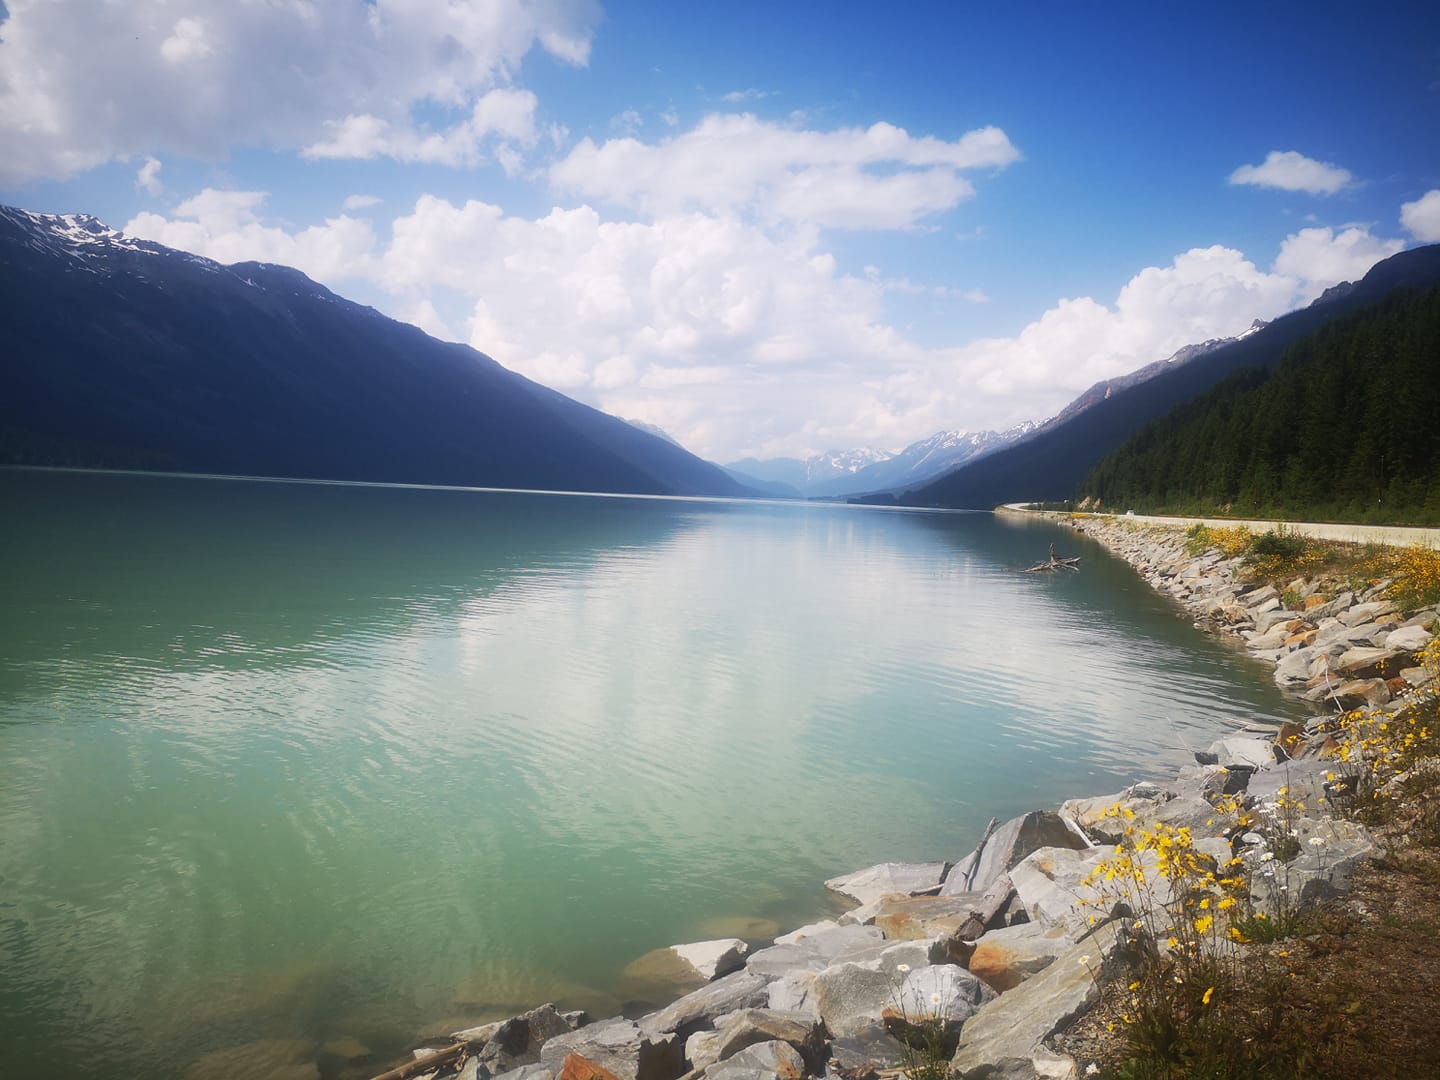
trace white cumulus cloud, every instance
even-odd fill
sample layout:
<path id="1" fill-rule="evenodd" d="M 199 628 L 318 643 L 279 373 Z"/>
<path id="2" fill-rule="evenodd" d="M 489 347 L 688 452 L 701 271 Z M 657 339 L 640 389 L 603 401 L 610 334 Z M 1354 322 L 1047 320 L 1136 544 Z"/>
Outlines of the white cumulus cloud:
<path id="1" fill-rule="evenodd" d="M 1321 195 L 1333 195 L 1349 186 L 1353 181 L 1353 176 L 1348 170 L 1333 164 L 1314 160 L 1294 151 L 1271 151 L 1260 165 L 1243 165 L 1232 172 L 1228 181 L 1233 185 L 1249 185 Z"/>
<path id="2" fill-rule="evenodd" d="M 1432 189 L 1415 201 L 1402 204 L 1400 219 L 1402 226 L 1418 241 L 1425 243 L 1440 242 L 1440 189 Z"/>
<path id="3" fill-rule="evenodd" d="M 216 50 L 205 20 L 186 17 L 176 21 L 170 36 L 161 43 L 160 51 L 164 60 L 173 65 L 201 59 L 212 54 Z"/>
<path id="4" fill-rule="evenodd" d="M 135 184 L 137 190 L 141 190 L 153 196 L 158 196 L 164 193 L 164 185 L 160 178 L 162 163 L 152 156 L 148 158 L 137 172 Z"/>
<path id="5" fill-rule="evenodd" d="M 493 0 L 462 4 L 447 0 L 279 0 L 251 3 L 232 0 L 10 0 L 0 44 L 0 184 L 13 185 L 40 178 L 63 178 L 110 160 L 150 154 L 221 158 L 234 146 L 312 147 L 316 156 L 376 155 L 464 164 L 477 159 L 474 139 L 495 132 L 528 139 L 533 125 L 533 99 L 488 97 L 511 86 L 525 56 L 536 46 L 569 63 L 585 64 L 599 12 L 596 0 Z M 430 116 L 448 114 L 448 122 L 433 134 L 418 128 L 416 116 L 422 105 Z"/>
<path id="6" fill-rule="evenodd" d="M 694 210 L 716 213 L 751 213 L 766 221 L 784 221 L 843 228 L 895 228 L 911 226 L 924 217 L 950 209 L 975 192 L 962 171 L 1002 167 L 1018 160 L 1019 154 L 1004 132 L 994 126 L 971 131 L 953 141 L 914 135 L 888 123 L 825 132 L 767 122 L 748 114 L 706 116 L 693 130 L 652 145 L 633 138 L 617 138 L 598 144 L 586 137 L 550 170 L 551 181 L 559 190 L 633 209 L 654 217 Z"/>
<path id="7" fill-rule="evenodd" d="M 1305 228 L 1285 239 L 1275 263 L 1276 270 L 1296 280 L 1301 299 L 1309 301 L 1337 282 L 1359 280 L 1376 262 L 1402 251 L 1403 241 L 1377 238 L 1364 228 L 1351 226 L 1337 231 L 1328 227 Z"/>
<path id="8" fill-rule="evenodd" d="M 505 144 L 530 146 L 537 140 L 534 119 L 537 101 L 532 92 L 505 88 L 489 91 L 473 104 L 469 117 L 439 132 L 416 129 L 409 121 L 394 122 L 369 114 L 348 114 L 343 120 L 326 122 L 327 138 L 303 147 L 302 156 L 314 159 L 367 159 L 385 156 L 404 163 L 426 163 L 457 167 L 475 166 L 487 159 L 482 148 L 488 139 L 497 142 L 496 155 Z"/>

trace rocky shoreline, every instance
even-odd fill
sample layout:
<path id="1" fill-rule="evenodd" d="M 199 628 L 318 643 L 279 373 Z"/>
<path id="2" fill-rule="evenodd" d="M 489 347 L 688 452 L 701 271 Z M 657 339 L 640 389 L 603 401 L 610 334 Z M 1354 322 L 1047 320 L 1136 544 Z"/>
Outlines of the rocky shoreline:
<path id="1" fill-rule="evenodd" d="M 759 947 L 738 938 L 676 945 L 643 959 L 684 991 L 663 1009 L 593 1022 L 549 1004 L 505 1020 L 452 1033 L 441 1045 L 416 1048 L 413 1061 L 383 1074 L 385 1080 L 457 1077 L 467 1080 L 798 1080 L 802 1077 L 883 1080 L 906 1073 L 966 1079 L 1079 1077 L 1094 1067 L 1060 1050 L 1056 1038 L 1099 1001 L 1102 985 L 1131 955 L 1131 913 L 1105 912 L 1094 874 L 1130 830 L 1182 831 L 1196 853 L 1218 867 L 1249 858 L 1248 902 L 1258 913 L 1335 897 L 1374 849 L 1366 829 L 1324 810 L 1335 791 L 1330 726 L 1322 717 L 1309 726 L 1219 738 L 1176 777 L 992 823 L 975 850 L 951 863 L 880 864 L 826 882 L 826 887 L 859 905 L 837 918 L 802 927 Z M 1378 590 L 1324 596 L 1318 583 L 1297 580 L 1283 593 L 1299 610 L 1287 609 L 1274 587 L 1246 588 L 1238 560 L 1186 551 L 1183 534 L 1087 519 L 1078 527 L 1132 564 L 1156 588 L 1180 601 L 1206 629 L 1237 636 L 1253 654 L 1274 662 L 1276 682 L 1329 711 L 1356 703 L 1394 709 L 1399 695 L 1430 677 L 1414 658 L 1436 630 L 1436 611 L 1400 612 Z M 1224 808 L 1286 806 L 1286 857 L 1278 863 L 1256 833 L 1219 820 Z"/>
<path id="2" fill-rule="evenodd" d="M 1074 518 L 1073 527 L 1095 539 L 1132 565 L 1153 588 L 1176 599 L 1195 617 L 1197 628 L 1238 637 L 1253 657 L 1273 663 L 1276 684 L 1329 712 L 1368 707 L 1396 707 L 1398 696 L 1429 681 L 1431 676 L 1414 662 L 1415 654 L 1431 641 L 1440 619 L 1435 606 L 1405 613 L 1385 596 L 1389 583 L 1384 581 L 1358 593 L 1339 582 L 1316 578 L 1296 578 L 1282 591 L 1271 585 L 1248 585 L 1241 580 L 1242 561 L 1211 550 L 1196 556 L 1187 550 L 1185 534 L 1176 528 L 1127 525 L 1123 519 Z"/>

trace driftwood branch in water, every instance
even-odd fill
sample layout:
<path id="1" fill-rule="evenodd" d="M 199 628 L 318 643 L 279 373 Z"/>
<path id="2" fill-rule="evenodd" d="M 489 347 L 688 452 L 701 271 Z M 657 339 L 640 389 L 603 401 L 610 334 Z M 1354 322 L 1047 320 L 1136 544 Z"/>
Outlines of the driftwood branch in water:
<path id="1" fill-rule="evenodd" d="M 464 1042 L 459 1042 L 376 1076 L 373 1080 L 401 1080 L 427 1072 L 460 1056 L 465 1050 L 468 1044 Z"/>
<path id="2" fill-rule="evenodd" d="M 1064 569 L 1078 572 L 1078 565 L 1080 561 L 1079 556 L 1066 558 L 1056 557 L 1053 542 L 1049 548 L 1049 556 L 1048 560 L 1038 563 L 1026 569 L 1026 573 L 1041 571 L 1051 572 Z"/>

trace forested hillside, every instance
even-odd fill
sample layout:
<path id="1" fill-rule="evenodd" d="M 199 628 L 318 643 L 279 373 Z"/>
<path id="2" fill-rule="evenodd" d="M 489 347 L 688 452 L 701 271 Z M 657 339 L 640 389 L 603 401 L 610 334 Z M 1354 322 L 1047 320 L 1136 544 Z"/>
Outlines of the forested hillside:
<path id="1" fill-rule="evenodd" d="M 1397 288 L 1424 289 L 1440 284 L 1440 243 L 1401 252 L 1376 264 L 1360 282 L 1333 287 L 1312 305 L 1284 315 L 1258 331 L 1142 383 L 1122 389 L 1068 420 L 922 487 L 906 491 L 898 500 L 908 505 L 987 509 L 1003 502 L 1069 499 L 1084 482 L 1088 472 L 1139 430 L 1243 368 L 1276 368 L 1289 347 L 1333 320 L 1379 302 Z"/>
<path id="2" fill-rule="evenodd" d="M 1397 291 L 1383 301 L 1338 318 L 1292 345 L 1275 371 L 1241 370 L 1144 428 L 1100 461 L 1082 482 L 1077 496 L 1098 499 L 1104 508 L 1156 512 L 1440 525 L 1440 286 L 1426 289 Z"/>

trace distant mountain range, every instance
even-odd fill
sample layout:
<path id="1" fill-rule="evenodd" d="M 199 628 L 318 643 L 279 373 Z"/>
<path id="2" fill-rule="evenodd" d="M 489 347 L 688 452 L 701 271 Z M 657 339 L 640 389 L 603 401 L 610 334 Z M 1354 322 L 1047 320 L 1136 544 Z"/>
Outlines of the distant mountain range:
<path id="1" fill-rule="evenodd" d="M 1210 387 L 1234 371 L 1249 368 L 1274 369 L 1292 344 L 1331 320 L 1385 297 L 1398 288 L 1428 287 L 1440 281 L 1440 244 L 1399 253 L 1375 265 L 1361 281 L 1331 288 L 1308 307 L 1254 328 L 1236 339 L 1194 346 L 1161 363 L 1093 388 L 1030 436 L 930 482 L 877 497 L 874 501 L 896 501 L 908 505 L 987 509 L 1005 501 L 1041 501 L 1070 499 L 1089 469 L 1141 427 Z"/>
<path id="2" fill-rule="evenodd" d="M 1063 425 L 1117 393 L 1150 380 L 1256 332 L 1267 324 L 1257 320 L 1250 329 L 1234 338 L 1216 339 L 1184 347 L 1169 357 L 1123 375 L 1095 383 L 1054 416 L 1040 423 L 1027 421 L 1003 431 L 943 431 L 909 445 L 897 454 L 872 449 L 833 451 L 807 458 L 741 459 L 723 467 L 741 483 L 787 497 L 830 498 L 867 495 L 919 487 L 967 465 Z"/>
<path id="3" fill-rule="evenodd" d="M 0 206 L 0 309 L 6 352 L 0 371 L 0 463 L 161 469 L 243 475 L 660 494 L 745 495 L 749 491 L 722 470 L 668 441 L 529 381 L 469 347 L 435 340 L 417 329 L 342 298 L 292 268 L 253 262 L 226 265 L 123 235 L 85 215 L 46 215 Z"/>
<path id="4" fill-rule="evenodd" d="M 957 430 L 940 432 L 911 444 L 898 453 L 867 448 L 847 451 L 832 451 L 806 458 L 744 459 L 726 464 L 725 469 L 742 482 L 755 486 L 784 486 L 791 497 L 833 498 L 923 483 L 965 463 L 977 459 L 1022 439 L 1036 429 L 1037 424 L 1026 422 L 1002 432 Z"/>
<path id="5" fill-rule="evenodd" d="M 849 484 L 855 477 L 869 467 L 886 462 L 896 456 L 890 452 L 871 448 L 858 448 L 850 450 L 832 450 L 806 458 L 740 459 L 723 466 L 727 472 L 743 482 L 786 497 L 809 497 L 820 495 L 824 485 L 838 483 L 844 491 L 861 490 Z"/>

